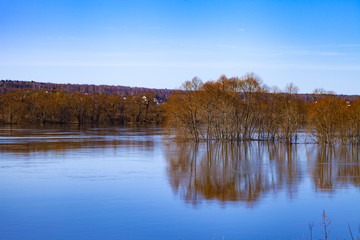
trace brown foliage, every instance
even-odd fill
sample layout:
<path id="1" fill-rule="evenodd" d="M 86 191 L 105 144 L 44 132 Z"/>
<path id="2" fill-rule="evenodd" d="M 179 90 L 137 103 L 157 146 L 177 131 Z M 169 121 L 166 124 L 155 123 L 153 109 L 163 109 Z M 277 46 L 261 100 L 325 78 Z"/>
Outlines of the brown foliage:
<path id="1" fill-rule="evenodd" d="M 292 84 L 287 85 L 285 91 L 280 93 L 277 89 L 270 91 L 255 74 L 248 74 L 241 78 L 221 76 L 217 81 L 211 81 L 204 84 L 197 78 L 183 84 L 183 91 L 174 93 L 166 105 L 167 125 L 176 131 L 177 139 L 197 141 L 206 140 L 229 141 L 255 140 L 268 141 L 282 141 L 290 143 L 297 143 L 300 129 L 308 128 L 315 141 L 328 144 L 337 142 L 348 143 L 360 143 L 360 99 L 356 100 L 352 103 L 322 89 L 315 90 L 313 96 L 308 98 L 314 102 L 306 101 L 298 93 L 298 88 Z"/>
<path id="2" fill-rule="evenodd" d="M 212 140 L 233 141 L 257 139 L 260 140 L 269 140 L 280 139 L 289 142 L 297 141 L 297 131 L 299 127 L 303 122 L 303 115 L 304 108 L 301 107 L 301 101 L 293 93 L 295 88 L 292 84 L 288 94 L 281 94 L 269 93 L 263 85 L 260 79 L 255 74 L 248 74 L 241 78 L 227 78 L 223 75 L 215 82 L 209 82 L 202 84 L 200 80 L 196 78 L 183 84 L 185 92 L 178 92 L 169 99 L 167 106 L 168 126 L 175 128 L 179 139 L 199 141 L 200 140 Z"/>
<path id="3" fill-rule="evenodd" d="M 110 95 L 100 94 L 93 95 L 77 93 L 69 93 L 65 91 L 57 90 L 50 91 L 44 90 L 33 91 L 33 90 L 26 89 L 13 91 L 0 96 L 0 122 L 12 124 L 18 123 L 35 124 L 66 124 L 70 123 L 85 124 L 123 124 L 129 122 L 145 124 L 154 123 L 159 124 L 163 122 L 163 107 L 158 101 L 153 92 L 140 94 L 135 96 L 123 96 L 115 93 Z"/>
<path id="4" fill-rule="evenodd" d="M 308 122 L 312 133 L 315 137 L 318 142 L 330 144 L 334 143 L 337 140 L 346 141 L 346 134 L 348 122 L 348 103 L 344 100 L 338 99 L 334 97 L 330 97 L 328 98 L 320 99 L 313 104 L 309 111 Z"/>

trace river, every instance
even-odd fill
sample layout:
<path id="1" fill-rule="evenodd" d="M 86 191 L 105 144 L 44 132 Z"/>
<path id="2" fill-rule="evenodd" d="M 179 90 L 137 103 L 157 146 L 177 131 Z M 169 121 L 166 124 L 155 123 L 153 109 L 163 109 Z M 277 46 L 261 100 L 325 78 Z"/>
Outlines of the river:
<path id="1" fill-rule="evenodd" d="M 171 239 L 178 240 L 209 239 L 310 239 L 309 224 L 313 225 L 313 240 L 322 237 L 321 218 L 324 210 L 331 221 L 329 239 L 351 239 L 348 228 L 349 223 L 354 234 L 359 236 L 360 212 L 360 147 L 347 145 L 327 146 L 312 144 L 289 145 L 280 143 L 249 142 L 233 143 L 176 143 L 165 139 L 165 130 L 159 127 L 119 127 L 97 128 L 57 127 L 0 127 L 0 240 L 31 239 L 41 240 L 72 239 Z"/>

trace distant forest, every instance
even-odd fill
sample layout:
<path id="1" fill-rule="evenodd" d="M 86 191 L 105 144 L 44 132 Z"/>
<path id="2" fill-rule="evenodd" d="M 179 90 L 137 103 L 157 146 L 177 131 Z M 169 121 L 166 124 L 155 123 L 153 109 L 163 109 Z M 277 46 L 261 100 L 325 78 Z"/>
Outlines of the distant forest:
<path id="1" fill-rule="evenodd" d="M 133 87 L 123 86 L 101 85 L 77 84 L 65 84 L 47 83 L 31 81 L 9 80 L 0 80 L 0 95 L 16 89 L 21 89 L 44 90 L 50 91 L 57 90 L 62 90 L 66 91 L 70 93 L 95 94 L 104 94 L 108 95 L 116 93 L 116 94 L 124 96 L 127 95 L 136 95 L 147 92 L 153 92 L 159 100 L 165 101 L 174 91 L 170 89 L 159 89 L 149 88 Z"/>

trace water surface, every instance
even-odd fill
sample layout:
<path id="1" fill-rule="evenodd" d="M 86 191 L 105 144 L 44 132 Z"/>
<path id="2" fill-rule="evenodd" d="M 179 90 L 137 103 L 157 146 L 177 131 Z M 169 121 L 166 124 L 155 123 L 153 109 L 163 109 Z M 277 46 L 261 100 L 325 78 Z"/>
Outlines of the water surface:
<path id="1" fill-rule="evenodd" d="M 330 238 L 350 239 L 347 224 L 351 224 L 355 231 L 360 220 L 360 148 L 351 146 L 334 146 L 271 144 L 253 142 L 249 143 L 203 144 L 167 142 L 163 140 L 164 130 L 156 127 L 100 128 L 17 128 L 1 127 L 0 135 L 0 239 L 210 239 L 305 239 L 309 237 L 308 224 L 314 222 L 313 239 L 319 239 L 321 232 L 320 222 L 323 208 L 332 220 Z"/>

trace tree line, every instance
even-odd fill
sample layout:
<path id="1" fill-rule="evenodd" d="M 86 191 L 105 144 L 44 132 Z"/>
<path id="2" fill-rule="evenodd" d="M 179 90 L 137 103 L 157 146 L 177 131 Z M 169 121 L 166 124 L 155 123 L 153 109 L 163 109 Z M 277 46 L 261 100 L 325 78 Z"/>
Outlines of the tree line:
<path id="1" fill-rule="evenodd" d="M 135 95 L 120 95 L 116 93 L 110 94 L 92 94 L 75 92 L 71 93 L 66 91 L 53 89 L 52 91 L 44 90 L 19 89 L 0 95 L 0 123 L 15 124 L 63 124 L 76 123 L 80 125 L 87 124 L 91 124 L 95 125 L 102 124 L 114 125 L 127 123 L 152 124 L 158 124 L 164 121 L 164 115 L 163 106 L 156 96 L 154 92 L 148 92 Z"/>
<path id="2" fill-rule="evenodd" d="M 295 143 L 299 141 L 299 131 L 306 129 L 316 142 L 331 144 L 336 142 L 347 143 L 360 143 L 360 97 L 351 102 L 340 98 L 332 92 L 328 92 L 322 89 L 315 89 L 310 101 L 305 101 L 298 93 L 298 88 L 292 84 L 288 84 L 284 91 L 280 91 L 277 87 L 269 88 L 254 74 L 248 74 L 240 78 L 236 77 L 229 78 L 222 76 L 216 81 L 211 81 L 204 83 L 198 78 L 185 82 L 182 87 L 183 91 L 175 92 L 169 99 L 166 106 L 167 114 L 167 126 L 175 130 L 177 139 L 188 141 L 202 141 L 206 140 L 229 141 L 257 140 L 262 141 L 280 141 Z"/>
<path id="3" fill-rule="evenodd" d="M 173 90 L 169 89 L 162 89 L 146 88 L 136 87 L 120 86 L 104 85 L 82 84 L 66 84 L 48 83 L 31 81 L 9 80 L 0 80 L 0 94 L 4 94 L 11 91 L 18 89 L 44 90 L 50 91 L 57 90 L 64 90 L 70 93 L 79 92 L 77 93 L 100 94 L 112 94 L 116 93 L 119 95 L 136 95 L 148 92 L 154 92 L 160 100 L 165 100 L 172 94 Z"/>

